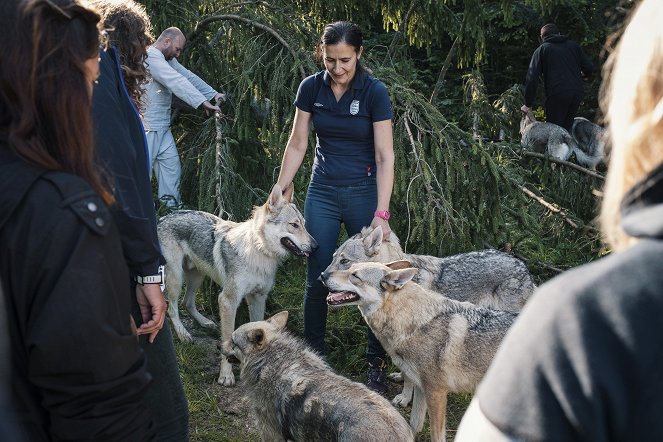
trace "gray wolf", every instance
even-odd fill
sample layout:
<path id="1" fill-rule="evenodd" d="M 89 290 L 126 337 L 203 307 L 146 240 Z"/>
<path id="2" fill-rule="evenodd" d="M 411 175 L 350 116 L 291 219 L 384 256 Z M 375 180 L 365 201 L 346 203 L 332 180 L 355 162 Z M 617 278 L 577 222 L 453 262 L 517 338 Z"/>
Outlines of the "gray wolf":
<path id="1" fill-rule="evenodd" d="M 582 117 L 575 117 L 573 124 L 571 134 L 576 141 L 577 148 L 574 150 L 578 163 L 591 169 L 595 169 L 598 164 L 604 160 L 605 150 L 605 130 L 600 126 Z"/>
<path id="2" fill-rule="evenodd" d="M 521 144 L 523 147 L 539 153 L 546 153 L 552 157 L 557 159 L 567 161 L 576 146 L 575 140 L 566 129 L 555 124 L 551 123 L 537 121 L 531 112 L 523 113 L 520 124 Z"/>
<path id="3" fill-rule="evenodd" d="M 283 311 L 264 321 L 252 322 L 243 325 L 233 332 L 231 340 L 224 342 L 222 349 L 228 356 L 233 355 L 240 361 L 240 379 L 247 392 L 263 441 L 342 441 L 353 442 L 414 441 L 413 433 L 404 418 L 388 401 L 365 386 L 334 373 L 326 363 L 301 340 L 289 334 L 285 328 L 289 312 Z"/>
<path id="4" fill-rule="evenodd" d="M 292 186 L 287 194 L 283 196 L 280 186 L 275 185 L 265 204 L 254 209 L 251 218 L 241 223 L 223 220 L 211 214 L 199 211 L 177 211 L 162 218 L 158 225 L 158 234 L 166 264 L 166 294 L 169 301 L 168 313 L 178 338 L 190 343 L 192 339 L 179 318 L 178 301 L 182 285 L 187 285 L 183 303 L 193 318 L 204 327 L 215 327 L 214 323 L 199 313 L 195 304 L 195 294 L 206 275 L 223 288 L 218 297 L 222 341 L 229 339 L 235 324 L 236 311 L 242 300 L 246 298 L 251 321 L 263 320 L 266 300 L 274 284 L 276 269 L 289 253 L 298 256 L 306 256 L 317 247 L 317 243 L 305 229 L 303 216 L 292 202 Z M 226 386 L 234 385 L 234 377 L 231 364 L 222 355 L 218 382 Z"/>
<path id="5" fill-rule="evenodd" d="M 329 292 L 327 303 L 331 306 L 357 305 L 365 320 L 394 362 L 414 384 L 414 395 L 410 424 L 415 432 L 420 432 L 427 409 L 430 418 L 431 440 L 437 442 L 445 440 L 445 429 L 447 394 L 451 392 L 472 392 L 481 380 L 504 336 L 517 317 L 517 313 L 487 309 L 468 302 L 455 301 L 425 288 L 411 281 L 418 271 L 406 261 L 397 261 L 388 265 L 372 262 L 356 263 L 346 270 L 333 271 L 321 277 Z"/>
<path id="6" fill-rule="evenodd" d="M 404 259 L 409 261 L 414 267 L 419 269 L 413 281 L 444 296 L 461 301 L 467 301 L 480 306 L 495 309 L 516 312 L 520 310 L 536 288 L 532 277 L 524 263 L 511 255 L 495 250 L 486 250 L 464 253 L 442 258 L 422 255 L 405 254 L 399 244 L 397 236 L 391 232 L 389 241 L 383 241 L 382 227 L 365 228 L 358 234 L 350 238 L 339 247 L 334 254 L 332 262 L 323 273 L 322 277 L 329 272 L 348 269 L 355 262 L 380 262 L 385 263 Z M 393 404 L 404 407 L 408 405 L 412 396 L 412 383 L 405 377 L 403 391 L 393 399 Z M 401 380 L 400 376 L 397 374 L 388 376 L 393 380 Z"/>

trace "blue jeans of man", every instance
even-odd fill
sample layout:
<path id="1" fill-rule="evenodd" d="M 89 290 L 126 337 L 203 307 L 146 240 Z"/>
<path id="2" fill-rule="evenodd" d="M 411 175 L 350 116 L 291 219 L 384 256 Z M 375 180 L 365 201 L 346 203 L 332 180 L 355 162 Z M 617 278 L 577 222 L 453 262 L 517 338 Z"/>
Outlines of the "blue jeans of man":
<path id="1" fill-rule="evenodd" d="M 308 257 L 307 266 L 306 288 L 304 302 L 304 336 L 309 344 L 321 354 L 325 354 L 325 338 L 328 307 L 326 301 L 328 291 L 318 279 L 321 273 L 331 263 L 333 254 L 336 248 L 341 225 L 344 224 L 349 237 L 359 233 L 363 227 L 370 225 L 377 203 L 377 186 L 375 178 L 368 178 L 356 184 L 339 186 L 328 185 L 310 182 L 304 206 L 304 214 L 307 229 L 317 242 L 320 247 Z M 386 353 L 369 327 L 368 332 L 368 347 L 366 356 L 370 360 L 376 356 L 383 358 Z"/>

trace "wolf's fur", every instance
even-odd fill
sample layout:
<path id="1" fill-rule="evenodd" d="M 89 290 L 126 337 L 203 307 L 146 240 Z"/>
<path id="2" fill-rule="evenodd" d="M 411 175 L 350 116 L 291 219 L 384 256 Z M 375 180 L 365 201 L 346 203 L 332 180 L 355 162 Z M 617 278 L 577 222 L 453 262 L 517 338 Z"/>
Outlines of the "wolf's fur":
<path id="1" fill-rule="evenodd" d="M 195 305 L 195 293 L 206 275 L 223 287 L 218 299 L 222 340 L 229 339 L 234 327 L 237 308 L 243 299 L 247 301 L 251 321 L 263 320 L 266 299 L 274 284 L 277 267 L 290 253 L 304 257 L 318 246 L 305 228 L 303 216 L 294 204 L 290 202 L 292 193 L 284 197 L 279 186 L 275 185 L 266 203 L 262 206 L 254 208 L 252 218 L 240 223 L 223 220 L 211 214 L 198 211 L 178 211 L 164 217 L 158 224 L 158 234 L 166 264 L 166 294 L 169 300 L 168 312 L 179 340 L 191 342 L 192 339 L 179 318 L 178 301 L 183 281 L 186 286 L 184 301 L 187 310 L 197 322 L 206 327 L 215 327 L 214 323 L 199 313 Z M 233 368 L 222 355 L 218 383 L 229 386 L 234 384 Z"/>
<path id="2" fill-rule="evenodd" d="M 382 227 L 374 228 L 367 227 L 343 243 L 334 253 L 332 262 L 323 273 L 347 269 L 355 262 L 379 262 L 386 263 L 398 260 L 407 260 L 420 271 L 414 278 L 414 282 L 452 299 L 471 302 L 479 306 L 516 312 L 520 310 L 536 288 L 532 277 L 524 263 L 511 255 L 492 249 L 458 254 L 442 258 L 423 255 L 405 254 L 402 249 L 396 236 L 392 231 L 388 241 L 383 240 Z"/>
<path id="3" fill-rule="evenodd" d="M 523 147 L 539 153 L 546 153 L 552 157 L 561 160 L 568 160 L 572 152 L 577 148 L 575 140 L 566 129 L 553 123 L 541 122 L 537 121 L 532 113 L 524 113 L 520 123 L 521 143 Z"/>
<path id="4" fill-rule="evenodd" d="M 341 245 L 334 254 L 332 262 L 323 273 L 347 269 L 355 262 L 380 262 L 384 263 L 404 259 L 419 269 L 413 281 L 444 296 L 461 301 L 467 301 L 483 307 L 515 312 L 519 311 L 536 288 L 532 277 L 524 263 L 508 254 L 494 250 L 486 250 L 464 253 L 442 258 L 422 255 L 405 254 L 400 246 L 396 235 L 392 232 L 388 241 L 384 241 L 381 226 L 374 229 L 367 227 Z M 394 405 L 406 407 L 412 398 L 413 385 L 405 376 L 403 391 L 393 398 Z M 399 373 L 388 376 L 393 380 L 401 380 Z"/>
<path id="5" fill-rule="evenodd" d="M 417 271 L 406 261 L 398 261 L 388 266 L 380 263 L 354 263 L 349 269 L 329 273 L 322 278 L 330 293 L 326 301 L 332 306 L 357 305 L 367 323 L 394 362 L 415 385 L 410 424 L 416 433 L 421 430 L 427 408 L 430 417 L 431 439 L 436 442 L 445 440 L 446 403 L 448 392 L 472 392 L 484 375 L 502 339 L 516 318 L 516 313 L 487 309 L 470 303 L 453 300 L 426 289 L 411 281 Z"/>
<path id="6" fill-rule="evenodd" d="M 605 130 L 600 126 L 582 117 L 576 117 L 574 120 L 571 133 L 576 141 L 577 148 L 574 150 L 578 163 L 591 169 L 595 169 L 600 162 L 604 161 L 605 149 Z"/>
<path id="7" fill-rule="evenodd" d="M 335 374 L 325 362 L 299 339 L 292 336 L 285 330 L 288 312 L 284 311 L 266 320 L 244 324 L 232 333 L 232 340 L 223 343 L 223 351 L 228 355 L 232 354 L 240 360 L 240 382 L 245 386 L 263 441 L 373 441 L 377 442 L 390 441 L 397 442 L 414 440 L 412 432 L 406 421 L 389 402 L 365 386 Z"/>

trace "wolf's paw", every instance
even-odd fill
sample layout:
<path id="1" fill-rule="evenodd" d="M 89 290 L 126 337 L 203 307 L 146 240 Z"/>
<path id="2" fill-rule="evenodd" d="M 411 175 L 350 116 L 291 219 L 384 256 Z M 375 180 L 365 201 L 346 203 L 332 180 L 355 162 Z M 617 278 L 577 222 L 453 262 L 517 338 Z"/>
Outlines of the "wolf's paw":
<path id="1" fill-rule="evenodd" d="M 234 374 L 230 373 L 225 375 L 222 372 L 219 376 L 218 381 L 217 381 L 220 385 L 228 387 L 236 385 L 235 384 L 235 379 Z"/>
<path id="2" fill-rule="evenodd" d="M 180 328 L 176 328 L 175 330 L 179 340 L 182 342 L 189 343 L 193 343 L 193 338 L 189 332 L 185 329 L 182 326 L 181 330 Z"/>
<path id="3" fill-rule="evenodd" d="M 410 401 L 410 398 L 405 395 L 401 393 L 397 395 L 396 395 L 392 401 L 392 404 L 397 407 L 406 408 Z"/>
<path id="4" fill-rule="evenodd" d="M 202 322 L 199 324 L 206 328 L 211 328 L 215 329 L 220 327 L 219 326 L 213 322 L 208 319 L 206 322 Z"/>
<path id="5" fill-rule="evenodd" d="M 403 383 L 403 376 L 401 372 L 397 372 L 389 374 L 388 373 L 387 378 L 391 381 L 397 383 Z"/>

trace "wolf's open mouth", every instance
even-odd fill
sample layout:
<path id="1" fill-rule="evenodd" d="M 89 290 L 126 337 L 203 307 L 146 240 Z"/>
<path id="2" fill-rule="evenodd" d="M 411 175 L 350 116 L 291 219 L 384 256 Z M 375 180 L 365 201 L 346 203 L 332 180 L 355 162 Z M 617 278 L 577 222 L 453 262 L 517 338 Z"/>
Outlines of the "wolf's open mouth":
<path id="1" fill-rule="evenodd" d="M 357 301 L 361 298 L 355 293 L 347 291 L 341 291 L 343 292 L 329 293 L 326 299 L 328 305 L 334 306 L 346 304 L 352 302 Z"/>
<path id="2" fill-rule="evenodd" d="M 287 249 L 293 254 L 297 256 L 307 256 L 310 254 L 309 253 L 302 250 L 290 239 L 286 237 L 282 237 L 280 241 L 283 246 Z"/>

